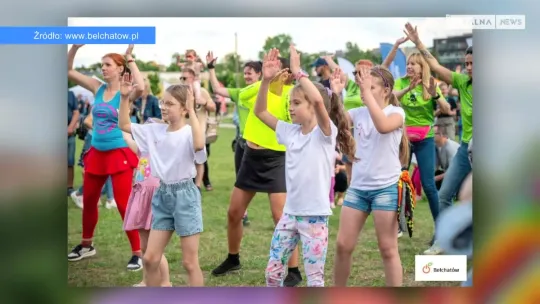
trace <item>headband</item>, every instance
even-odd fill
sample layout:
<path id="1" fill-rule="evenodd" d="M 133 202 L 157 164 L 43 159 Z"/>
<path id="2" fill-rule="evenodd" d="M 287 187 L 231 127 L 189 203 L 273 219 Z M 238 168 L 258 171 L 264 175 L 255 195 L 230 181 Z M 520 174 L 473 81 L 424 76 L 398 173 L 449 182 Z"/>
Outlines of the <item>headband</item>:
<path id="1" fill-rule="evenodd" d="M 382 79 L 383 81 L 384 87 L 389 87 L 388 81 L 387 80 L 383 75 L 380 69 L 381 68 L 375 67 L 370 70 L 373 71 L 379 75 Z"/>

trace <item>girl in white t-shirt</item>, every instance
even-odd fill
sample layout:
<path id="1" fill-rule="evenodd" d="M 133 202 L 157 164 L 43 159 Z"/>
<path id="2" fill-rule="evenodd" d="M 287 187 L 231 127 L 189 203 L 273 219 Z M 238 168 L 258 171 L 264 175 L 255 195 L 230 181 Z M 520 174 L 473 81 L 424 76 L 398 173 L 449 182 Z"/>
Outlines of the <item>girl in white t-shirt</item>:
<path id="1" fill-rule="evenodd" d="M 271 49 L 265 56 L 263 66 L 263 78 L 254 109 L 256 116 L 269 127 L 276 131 L 278 142 L 286 146 L 286 164 L 285 164 L 287 195 L 282 217 L 276 225 L 270 248 L 270 256 L 265 274 L 267 286 L 272 287 L 282 286 L 288 261 L 299 240 L 303 243 L 304 268 L 306 273 L 308 286 L 317 287 L 324 287 L 324 270 L 328 241 L 328 218 L 332 213 L 328 200 L 332 174 L 334 170 L 336 139 L 340 148 L 349 155 L 354 155 L 354 144 L 352 136 L 348 130 L 348 123 L 340 101 L 339 96 L 326 89 L 321 85 L 312 83 L 300 69 L 300 57 L 292 45 L 290 51 L 290 68 L 298 84 L 291 90 L 289 112 L 294 124 L 280 121 L 267 110 L 267 94 L 270 82 L 276 77 L 280 77 L 289 70 L 280 71 L 279 50 Z"/>
<path id="2" fill-rule="evenodd" d="M 182 263 L 188 275 L 188 286 L 203 286 L 203 276 L 199 265 L 198 256 L 199 237 L 203 229 L 201 203 L 201 195 L 193 182 L 195 162 L 200 163 L 206 157 L 205 150 L 205 136 L 201 129 L 194 107 L 194 95 L 190 86 L 184 85 L 174 85 L 167 88 L 160 103 L 163 118 L 169 124 L 141 124 L 131 123 L 129 116 L 129 99 L 125 98 L 132 89 L 131 76 L 126 74 L 121 89 L 122 98 L 119 121 L 119 126 L 122 131 L 132 134 L 139 149 L 149 154 L 151 174 L 159 179 L 160 183 L 153 196 L 151 209 L 153 217 L 146 251 L 143 257 L 143 264 L 146 271 L 146 286 L 152 287 L 161 285 L 161 279 L 159 266 L 165 249 L 174 231 L 180 236 L 182 253 Z"/>
<path id="3" fill-rule="evenodd" d="M 373 212 L 376 235 L 380 252 L 384 266 L 386 286 L 402 286 L 402 268 L 398 248 L 398 242 L 396 234 L 398 227 L 397 215 L 398 205 L 398 183 L 401 173 L 402 163 L 407 163 L 409 157 L 408 142 L 403 130 L 405 114 L 392 92 L 394 81 L 392 75 L 387 69 L 380 67 L 375 67 L 370 70 L 365 68 L 355 72 L 357 82 L 360 88 L 363 102 L 367 106 L 349 110 L 348 114 L 354 127 L 354 136 L 356 143 L 356 156 L 358 161 L 352 164 L 352 176 L 350 185 L 347 191 L 341 214 L 337 242 L 337 249 L 334 270 L 335 286 L 346 286 L 347 281 L 350 273 L 352 253 L 356 245 L 359 234 L 362 229 L 369 214 Z"/>

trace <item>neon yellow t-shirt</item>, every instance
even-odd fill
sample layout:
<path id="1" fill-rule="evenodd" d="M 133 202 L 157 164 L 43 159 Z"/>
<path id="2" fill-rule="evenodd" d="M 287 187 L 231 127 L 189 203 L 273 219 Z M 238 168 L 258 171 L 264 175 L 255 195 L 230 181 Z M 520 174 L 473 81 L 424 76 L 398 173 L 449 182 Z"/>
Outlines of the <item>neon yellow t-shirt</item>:
<path id="1" fill-rule="evenodd" d="M 364 106 L 363 102 L 360 95 L 360 90 L 358 86 L 353 80 L 349 79 L 345 88 L 346 92 L 346 94 L 343 99 L 343 103 L 346 111 L 347 110 L 348 112 L 348 110 Z"/>
<path id="2" fill-rule="evenodd" d="M 227 88 L 228 93 L 231 100 L 236 104 L 238 113 L 239 124 L 240 134 L 242 135 L 244 131 L 249 112 L 252 110 L 255 104 L 258 93 L 261 84 L 261 80 L 246 87 L 242 88 Z"/>
<path id="3" fill-rule="evenodd" d="M 284 145 L 278 144 L 276 132 L 264 124 L 261 120 L 257 118 L 254 112 L 252 111 L 254 104 L 253 104 L 248 115 L 243 135 L 243 138 L 260 146 L 267 149 L 277 151 L 285 151 L 286 149 Z M 289 96 L 290 92 L 293 87 L 292 85 L 284 85 L 283 87 L 281 96 L 276 95 L 268 91 L 267 110 L 279 120 L 282 120 L 287 122 L 291 122 L 289 111 Z"/>
<path id="4" fill-rule="evenodd" d="M 434 122 L 434 104 L 436 101 L 431 98 L 428 100 L 423 100 L 423 85 L 421 83 L 412 90 L 408 92 L 401 98 L 400 102 L 405 114 L 405 126 L 433 126 Z M 394 86 L 394 91 L 400 91 L 406 88 L 410 85 L 410 81 L 409 77 L 403 77 L 396 80 Z M 426 138 L 434 137 L 433 127 L 426 136 Z M 441 97 L 443 95 L 439 87 L 436 90 Z"/>
<path id="5" fill-rule="evenodd" d="M 461 106 L 461 116 L 463 132 L 462 135 L 462 142 L 467 143 L 472 139 L 473 133 L 473 88 L 472 84 L 471 79 L 468 75 L 452 72 L 452 86 L 458 90 Z"/>

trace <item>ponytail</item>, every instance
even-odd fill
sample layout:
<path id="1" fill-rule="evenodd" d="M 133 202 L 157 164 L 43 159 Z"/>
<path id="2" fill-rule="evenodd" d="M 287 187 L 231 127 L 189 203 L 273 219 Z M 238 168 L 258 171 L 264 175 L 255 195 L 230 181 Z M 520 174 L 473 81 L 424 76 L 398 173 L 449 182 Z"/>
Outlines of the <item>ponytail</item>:
<path id="1" fill-rule="evenodd" d="M 399 155 L 400 161 L 403 167 L 408 167 L 410 155 L 410 145 L 407 134 L 404 122 L 402 129 L 403 129 L 402 134 L 401 142 L 400 143 L 400 150 Z M 395 94 L 392 92 L 389 98 L 389 103 L 395 107 L 399 107 L 400 103 Z"/>
<path id="2" fill-rule="evenodd" d="M 329 108 L 328 113 L 330 118 L 338 130 L 337 141 L 337 145 L 340 151 L 345 155 L 352 161 L 357 161 L 356 154 L 356 144 L 353 136 L 351 133 L 348 119 L 347 118 L 339 95 L 333 92 L 332 92 L 330 97 Z"/>

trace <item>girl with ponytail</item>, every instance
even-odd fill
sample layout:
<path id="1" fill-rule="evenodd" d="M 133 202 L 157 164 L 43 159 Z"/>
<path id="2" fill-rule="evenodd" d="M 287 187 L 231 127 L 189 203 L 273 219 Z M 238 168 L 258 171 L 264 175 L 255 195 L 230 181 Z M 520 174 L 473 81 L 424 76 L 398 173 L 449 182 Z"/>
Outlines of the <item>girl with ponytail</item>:
<path id="1" fill-rule="evenodd" d="M 336 286 L 346 286 L 347 281 L 350 273 L 352 253 L 356 245 L 360 233 L 369 214 L 373 213 L 376 233 L 380 252 L 384 267 L 386 282 L 386 286 L 401 286 L 403 278 L 396 233 L 398 226 L 397 216 L 398 212 L 398 184 L 400 180 L 403 163 L 407 163 L 409 158 L 409 146 L 404 131 L 405 114 L 393 92 L 394 80 L 391 73 L 387 69 L 377 66 L 371 69 L 363 68 L 356 75 L 356 81 L 360 88 L 365 107 L 356 108 L 348 111 L 349 118 L 354 127 L 354 137 L 356 144 L 356 158 L 352 166 L 352 176 L 350 186 L 346 194 L 340 217 L 334 273 L 334 281 Z"/>

